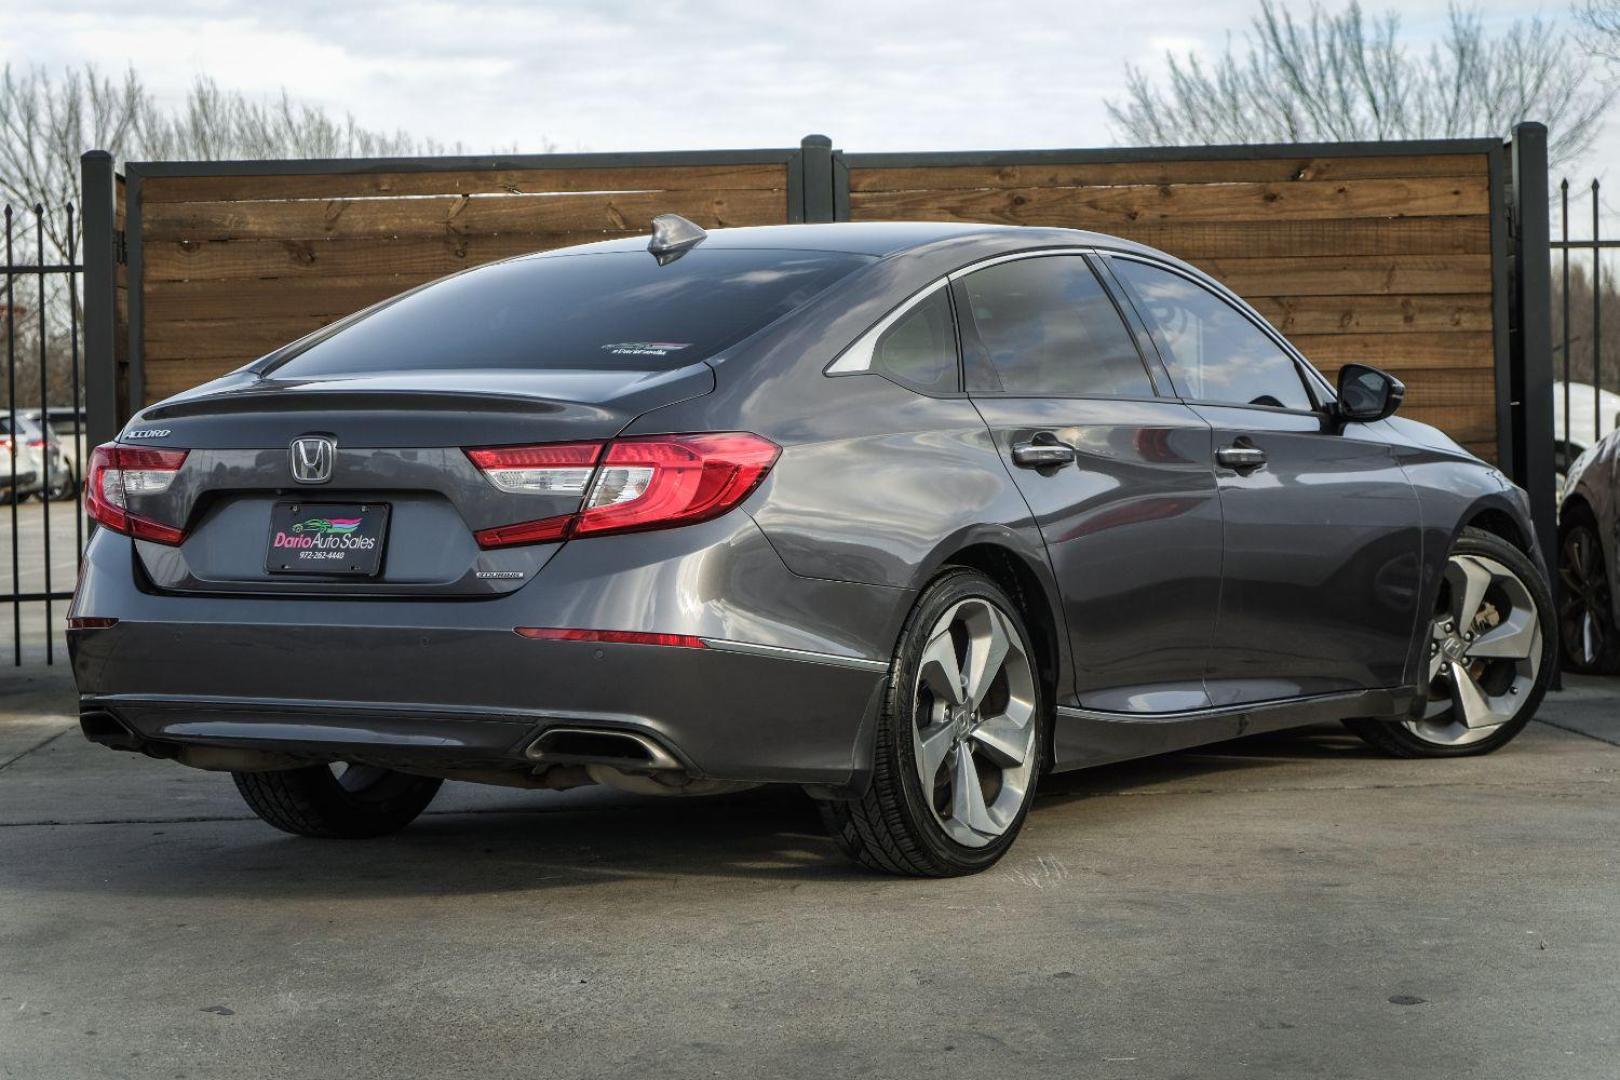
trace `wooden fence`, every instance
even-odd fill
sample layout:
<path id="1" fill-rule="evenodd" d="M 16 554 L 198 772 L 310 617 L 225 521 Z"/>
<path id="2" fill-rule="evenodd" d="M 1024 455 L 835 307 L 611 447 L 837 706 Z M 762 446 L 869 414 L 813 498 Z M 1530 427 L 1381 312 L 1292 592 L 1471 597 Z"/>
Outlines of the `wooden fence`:
<path id="1" fill-rule="evenodd" d="M 801 216 L 789 212 L 789 162 L 794 152 L 783 151 L 775 159 L 641 164 L 466 162 L 462 167 L 415 169 L 388 163 L 356 171 L 350 163 L 307 163 L 304 169 L 267 174 L 215 173 L 195 176 L 155 166 L 132 167 L 136 223 L 130 260 L 140 289 L 130 334 L 141 368 L 130 384 L 136 401 L 153 402 L 219 374 L 354 311 L 426 281 L 490 261 L 534 251 L 647 232 L 653 215 L 673 211 L 709 227 L 784 223 Z"/>
<path id="2" fill-rule="evenodd" d="M 804 221 L 922 219 L 1065 226 L 1121 234 L 1197 263 L 1248 299 L 1328 374 L 1352 359 L 1389 368 L 1408 383 L 1405 414 L 1434 424 L 1528 485 L 1538 503 L 1551 501 L 1539 478 L 1543 439 L 1550 439 L 1550 360 L 1536 314 L 1544 321 L 1545 210 L 1525 193 L 1545 189 L 1544 128 L 1527 123 L 1509 140 L 971 153 L 861 154 L 839 152 L 818 135 L 791 149 L 648 154 L 224 163 L 134 163 L 116 185 L 109 163 L 86 155 L 86 281 L 101 280 L 97 252 L 128 257 L 112 274 L 116 348 L 91 350 L 87 372 L 94 382 L 99 358 L 120 375 L 116 416 L 217 375 L 354 310 L 437 276 L 515 254 L 646 231 L 655 213 L 678 212 L 708 227 Z M 121 223 L 121 244 L 89 235 L 93 202 Z"/>

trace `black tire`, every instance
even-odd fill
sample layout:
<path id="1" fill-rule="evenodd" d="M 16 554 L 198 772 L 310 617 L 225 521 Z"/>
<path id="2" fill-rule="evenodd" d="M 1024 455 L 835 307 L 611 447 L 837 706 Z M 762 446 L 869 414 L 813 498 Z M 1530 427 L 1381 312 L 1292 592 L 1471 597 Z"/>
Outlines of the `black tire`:
<path id="1" fill-rule="evenodd" d="M 443 782 L 439 778 L 422 777 L 371 766 L 351 765 L 342 770 L 342 780 L 326 764 L 291 770 L 232 773 L 236 786 L 249 807 L 265 822 L 285 832 L 308 837 L 356 839 L 390 834 L 409 824 L 429 805 Z"/>
<path id="2" fill-rule="evenodd" d="M 1613 619 L 1612 592 L 1597 523 L 1589 509 L 1577 503 L 1566 511 L 1560 528 L 1558 560 L 1560 584 L 1558 626 L 1564 670 L 1578 673 L 1608 675 L 1620 673 L 1620 636 Z"/>
<path id="3" fill-rule="evenodd" d="M 873 776 L 867 791 L 857 800 L 819 802 L 825 824 L 844 854 L 871 869 L 907 876 L 946 877 L 981 872 L 997 862 L 1016 839 L 1035 796 L 1035 788 L 1044 767 L 1048 734 L 1047 701 L 1034 650 L 1017 605 L 988 576 L 960 567 L 945 572 L 924 590 L 902 629 L 876 734 Z M 929 804 L 938 795 L 924 792 L 919 778 L 913 736 L 919 713 L 919 671 L 930 630 L 957 605 L 972 598 L 990 602 L 1007 619 L 1029 664 L 1033 680 L 1033 744 L 1026 753 L 1032 763 L 1020 808 L 1002 834 L 980 847 L 967 846 L 950 837 Z"/>
<path id="4" fill-rule="evenodd" d="M 1532 600 L 1541 629 L 1539 665 L 1534 680 L 1511 719 L 1499 725 L 1489 736 L 1459 745 L 1447 745 L 1426 739 L 1410 730 L 1402 721 L 1379 718 L 1348 719 L 1343 723 L 1371 747 L 1389 756 L 1401 758 L 1441 758 L 1483 755 L 1499 749 L 1513 739 L 1534 716 L 1553 675 L 1557 639 L 1552 596 L 1538 567 L 1522 552 L 1495 535 L 1467 527 L 1457 541 L 1450 554 L 1475 554 L 1493 559 L 1507 567 L 1524 584 Z M 1427 619 L 1421 633 L 1429 634 Z"/>

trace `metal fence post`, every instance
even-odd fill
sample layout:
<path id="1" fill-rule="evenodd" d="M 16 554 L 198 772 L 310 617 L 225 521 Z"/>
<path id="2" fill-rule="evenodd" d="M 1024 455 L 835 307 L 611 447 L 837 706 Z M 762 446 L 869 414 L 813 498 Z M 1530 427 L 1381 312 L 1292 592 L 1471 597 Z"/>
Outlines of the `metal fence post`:
<path id="1" fill-rule="evenodd" d="M 1516 126 L 1511 146 L 1514 208 L 1513 309 L 1510 321 L 1515 409 L 1514 470 L 1516 480 L 1528 492 L 1538 540 L 1550 567 L 1557 564 L 1551 340 L 1551 279 L 1547 129 L 1540 123 L 1526 123 Z"/>
<path id="2" fill-rule="evenodd" d="M 92 447 L 115 438 L 120 426 L 117 396 L 115 284 L 116 280 L 115 185 L 112 155 L 105 151 L 92 150 L 81 157 L 84 307 L 84 367 L 87 446 Z"/>
<path id="3" fill-rule="evenodd" d="M 831 222 L 835 220 L 835 204 L 833 186 L 833 156 L 831 139 L 824 135 L 810 134 L 801 140 L 801 157 L 803 172 L 803 221 L 813 223 Z"/>

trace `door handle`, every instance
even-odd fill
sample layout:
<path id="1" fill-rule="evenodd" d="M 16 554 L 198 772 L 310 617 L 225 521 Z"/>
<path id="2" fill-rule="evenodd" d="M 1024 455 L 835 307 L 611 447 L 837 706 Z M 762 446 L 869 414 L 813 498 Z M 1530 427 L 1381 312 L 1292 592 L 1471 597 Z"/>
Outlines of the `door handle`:
<path id="1" fill-rule="evenodd" d="M 1051 432 L 1040 432 L 1027 441 L 1016 443 L 1012 445 L 1012 457 L 1015 464 L 1025 468 L 1055 468 L 1075 461 L 1076 453 L 1073 447 L 1063 443 Z"/>
<path id="2" fill-rule="evenodd" d="M 1257 469 L 1266 464 L 1267 456 L 1264 450 L 1258 447 L 1240 442 L 1217 450 L 1215 456 L 1218 463 L 1238 471 Z"/>

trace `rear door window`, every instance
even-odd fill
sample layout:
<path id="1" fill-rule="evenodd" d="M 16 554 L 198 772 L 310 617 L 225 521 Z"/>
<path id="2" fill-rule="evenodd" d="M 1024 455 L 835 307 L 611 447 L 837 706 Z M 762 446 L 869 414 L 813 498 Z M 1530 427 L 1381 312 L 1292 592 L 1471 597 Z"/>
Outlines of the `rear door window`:
<path id="1" fill-rule="evenodd" d="M 1083 397 L 1154 397 L 1153 386 L 1134 340 L 1113 303 L 1082 255 L 1056 255 L 1018 259 L 973 271 L 960 280 L 961 295 L 971 315 L 971 334 L 964 332 L 970 389 L 1022 396 Z"/>
<path id="2" fill-rule="evenodd" d="M 425 369 L 642 370 L 683 366 L 709 357 L 798 307 L 873 258 L 849 253 L 761 249 L 717 249 L 701 246 L 662 266 L 646 251 L 630 251 L 523 258 L 476 269 L 418 289 L 330 333 L 317 335 L 271 369 L 278 378 Z"/>

